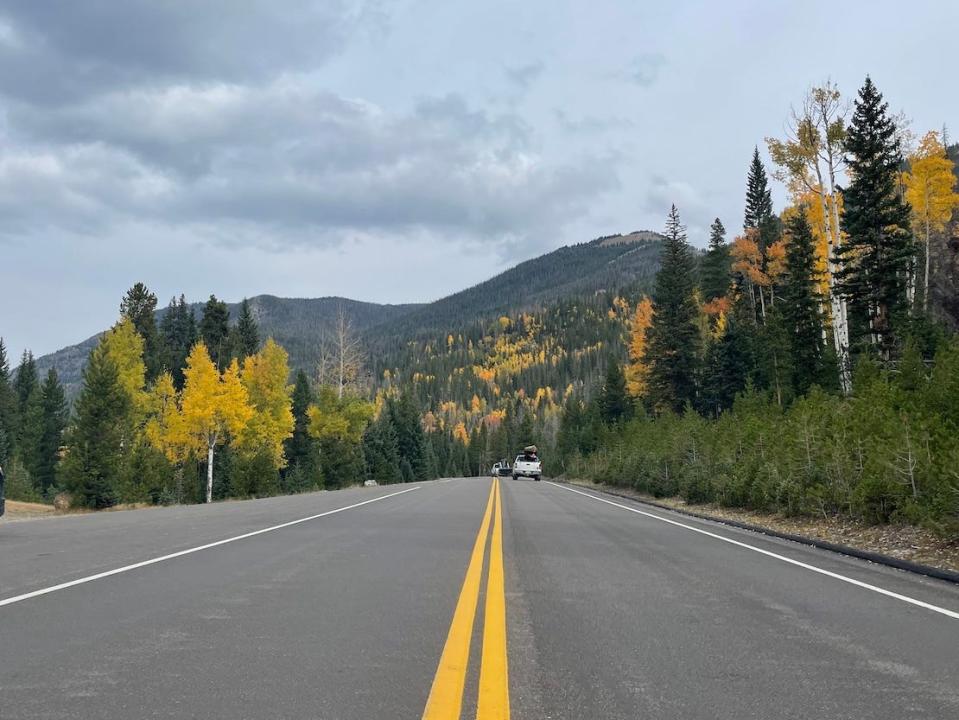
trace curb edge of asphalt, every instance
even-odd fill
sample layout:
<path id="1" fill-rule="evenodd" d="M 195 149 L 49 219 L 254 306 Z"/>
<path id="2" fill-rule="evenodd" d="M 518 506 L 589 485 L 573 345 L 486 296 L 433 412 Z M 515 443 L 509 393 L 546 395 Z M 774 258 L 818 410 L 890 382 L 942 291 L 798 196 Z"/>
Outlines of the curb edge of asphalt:
<path id="1" fill-rule="evenodd" d="M 906 560 L 879 553 L 799 535 L 777 531 L 770 528 L 730 519 L 721 518 L 688 510 L 674 508 L 664 504 L 611 490 L 605 485 L 581 485 L 564 480 L 552 479 L 554 482 L 581 487 L 659 509 L 687 516 L 794 542 L 917 574 L 959 585 L 959 572 L 952 571 Z"/>

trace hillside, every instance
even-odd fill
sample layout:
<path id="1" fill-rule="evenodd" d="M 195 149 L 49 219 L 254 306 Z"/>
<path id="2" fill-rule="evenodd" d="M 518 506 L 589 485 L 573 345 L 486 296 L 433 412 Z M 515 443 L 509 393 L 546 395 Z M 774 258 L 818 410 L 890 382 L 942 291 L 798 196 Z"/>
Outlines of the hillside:
<path id="1" fill-rule="evenodd" d="M 427 339 L 439 333 L 444 337 L 453 328 L 545 305 L 560 299 L 603 292 L 612 292 L 645 284 L 653 278 L 657 269 L 662 236 L 647 230 L 624 235 L 614 235 L 575 245 L 563 247 L 533 259 L 525 261 L 482 283 L 413 310 L 391 325 L 387 334 L 380 334 L 372 340 L 377 349 L 384 349 L 390 339 L 405 343 L 412 339 Z"/>
<path id="2" fill-rule="evenodd" d="M 292 366 L 299 368 L 309 368 L 313 365 L 319 344 L 332 325 L 340 308 L 350 317 L 355 328 L 360 332 L 377 323 L 388 323 L 417 308 L 417 305 L 387 305 L 363 302 L 337 297 L 328 297 L 311 299 L 281 298 L 269 295 L 261 295 L 248 299 L 263 337 L 272 336 L 290 352 Z M 87 357 L 98 341 L 98 334 L 81 342 L 37 359 L 38 369 L 42 376 L 51 367 L 55 367 L 70 397 L 78 391 Z M 203 303 L 192 303 L 191 307 L 198 320 L 202 315 Z M 232 320 L 238 315 L 239 303 L 228 304 Z M 158 324 L 166 312 L 164 307 L 156 312 Z"/>
<path id="3" fill-rule="evenodd" d="M 648 288 L 657 269 L 661 235 L 646 231 L 613 236 L 565 247 L 521 263 L 480 284 L 428 304 L 385 305 L 338 298 L 295 299 L 261 295 L 249 299 L 263 337 L 272 336 L 290 352 L 291 366 L 312 371 L 320 345 L 341 307 L 365 342 L 375 377 L 381 378 L 387 368 L 393 376 L 410 377 L 417 371 L 435 375 L 430 353 L 451 334 L 477 345 L 467 355 L 441 361 L 442 365 L 458 362 L 480 363 L 489 324 L 503 316 L 520 320 L 498 330 L 500 336 L 532 323 L 550 334 L 550 343 L 569 348 L 570 357 L 579 357 L 574 350 L 583 342 L 591 346 L 611 342 L 606 309 L 619 292 L 629 295 Z M 40 373 L 55 366 L 70 397 L 78 391 L 86 358 L 98 339 L 98 335 L 36 360 Z M 560 374 L 564 382 L 586 371 L 575 365 Z M 449 399 L 451 388 L 426 400 L 429 405 Z M 202 314 L 202 302 L 191 305 L 198 320 Z M 238 302 L 228 305 L 232 319 L 238 314 Z M 157 311 L 157 321 L 161 321 L 166 308 Z M 534 313 L 522 320 L 522 313 Z"/>

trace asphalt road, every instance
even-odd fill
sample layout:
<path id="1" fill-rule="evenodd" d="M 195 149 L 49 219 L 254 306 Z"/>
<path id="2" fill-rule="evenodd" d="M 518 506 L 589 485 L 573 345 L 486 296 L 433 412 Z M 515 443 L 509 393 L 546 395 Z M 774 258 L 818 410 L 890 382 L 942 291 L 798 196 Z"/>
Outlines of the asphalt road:
<path id="1" fill-rule="evenodd" d="M 498 494 L 485 477 L 251 501 L 0 523 L 0 718 L 229 718 L 319 718 L 323 719 L 418 718 L 502 718 L 677 718 L 953 719 L 959 717 L 959 587 L 566 486 L 503 479 Z"/>

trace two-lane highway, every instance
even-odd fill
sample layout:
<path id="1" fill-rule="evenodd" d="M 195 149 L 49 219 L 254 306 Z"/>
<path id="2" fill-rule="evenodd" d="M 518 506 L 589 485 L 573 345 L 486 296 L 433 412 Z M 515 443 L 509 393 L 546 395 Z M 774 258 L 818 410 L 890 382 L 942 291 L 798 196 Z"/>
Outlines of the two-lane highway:
<path id="1" fill-rule="evenodd" d="M 954 586 L 567 486 L 475 478 L 230 503 L 0 523 L 0 719 L 20 718 L 506 718 L 959 718 L 959 590 Z"/>

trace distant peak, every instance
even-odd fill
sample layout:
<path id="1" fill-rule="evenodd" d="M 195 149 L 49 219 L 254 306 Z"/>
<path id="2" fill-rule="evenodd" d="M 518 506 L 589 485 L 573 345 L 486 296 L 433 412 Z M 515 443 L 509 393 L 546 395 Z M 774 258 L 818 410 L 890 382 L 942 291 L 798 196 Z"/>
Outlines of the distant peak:
<path id="1" fill-rule="evenodd" d="M 645 242 L 658 241 L 662 240 L 663 236 L 657 232 L 645 230 L 635 231 L 625 235 L 617 235 L 606 237 L 600 242 L 600 246 L 604 247 Z"/>

